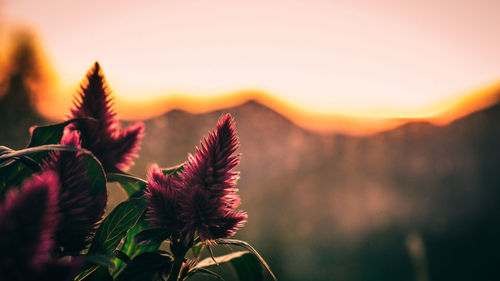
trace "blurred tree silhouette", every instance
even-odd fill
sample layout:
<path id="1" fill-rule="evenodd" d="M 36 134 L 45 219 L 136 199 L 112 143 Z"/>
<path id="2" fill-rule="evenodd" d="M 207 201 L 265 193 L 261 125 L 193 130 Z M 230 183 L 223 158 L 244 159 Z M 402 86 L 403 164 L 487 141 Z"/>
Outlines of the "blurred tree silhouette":
<path id="1" fill-rule="evenodd" d="M 0 82 L 0 129 L 2 133 L 0 135 L 0 144 L 14 148 L 18 148 L 24 145 L 29 135 L 29 127 L 33 125 L 42 123 L 44 119 L 37 111 L 35 107 L 37 97 L 35 93 L 37 88 L 44 83 L 44 77 L 40 62 L 40 58 L 35 39 L 32 33 L 25 30 L 21 30 L 14 33 L 11 39 L 13 44 L 9 54 L 7 63 L 4 68 L 5 80 Z"/>

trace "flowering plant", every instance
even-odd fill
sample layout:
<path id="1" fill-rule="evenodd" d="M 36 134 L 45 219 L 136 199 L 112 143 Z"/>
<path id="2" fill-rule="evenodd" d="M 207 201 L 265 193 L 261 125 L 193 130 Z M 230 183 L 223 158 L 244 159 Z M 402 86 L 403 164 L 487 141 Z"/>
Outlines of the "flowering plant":
<path id="1" fill-rule="evenodd" d="M 141 122 L 122 129 L 112 106 L 110 92 L 98 63 L 87 74 L 66 121 L 52 125 L 32 127 L 30 141 L 26 148 L 16 151 L 4 146 L 0 147 L 0 248 L 4 251 L 0 257 L 0 275 L 7 280 L 162 280 L 174 281 L 188 279 L 195 275 L 207 275 L 220 280 L 224 280 L 217 268 L 223 264 L 232 265 L 239 280 L 263 280 L 262 268 L 276 281 L 269 267 L 253 247 L 243 241 L 229 239 L 246 222 L 247 214 L 238 209 L 241 200 L 235 186 L 239 175 L 234 169 L 239 164 L 238 145 L 234 121 L 229 114 L 221 117 L 216 127 L 201 143 L 195 154 L 188 156 L 186 162 L 171 168 L 161 168 L 155 165 L 150 168 L 146 180 L 126 173 L 137 154 L 145 127 Z M 107 199 L 107 186 L 108 182 L 117 182 L 129 197 L 104 216 Z M 215 257 L 211 248 L 217 245 L 241 246 L 245 250 Z M 203 253 L 209 256 L 202 260 Z"/>

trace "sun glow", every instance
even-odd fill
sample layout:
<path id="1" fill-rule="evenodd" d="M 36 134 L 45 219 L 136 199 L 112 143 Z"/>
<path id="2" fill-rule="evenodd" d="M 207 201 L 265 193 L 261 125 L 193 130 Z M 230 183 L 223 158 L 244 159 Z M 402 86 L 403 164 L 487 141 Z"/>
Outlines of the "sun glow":
<path id="1" fill-rule="evenodd" d="M 336 113 L 332 114 L 310 110 L 303 106 L 292 104 L 269 93 L 255 89 L 239 91 L 227 94 L 217 95 L 194 95 L 172 94 L 159 97 L 130 97 L 118 95 L 114 95 L 114 102 L 118 113 L 122 120 L 136 120 L 152 118 L 173 109 L 180 109 L 192 113 L 202 113 L 237 106 L 251 100 L 258 102 L 270 108 L 283 115 L 301 127 L 321 133 L 344 133 L 354 135 L 365 135 L 393 128 L 411 121 L 424 121 L 439 125 L 444 125 L 463 116 L 491 105 L 500 100 L 500 83 L 496 83 L 477 91 L 473 91 L 469 94 L 458 95 L 458 98 L 435 104 L 431 106 L 415 110 L 382 110 L 370 112 L 364 114 L 348 113 L 342 114 Z M 60 98 L 53 98 L 39 104 L 40 111 L 46 116 L 55 120 L 60 120 L 68 111 L 70 100 L 67 95 L 60 95 Z"/>
<path id="2" fill-rule="evenodd" d="M 428 120 L 441 125 L 492 102 L 487 94 L 476 94 L 484 85 L 489 93 L 500 76 L 500 38 L 497 31 L 500 20 L 494 12 L 500 9 L 498 0 L 476 5 L 460 3 L 453 5 L 429 0 L 407 3 L 376 4 L 372 1 L 309 1 L 283 0 L 271 1 L 151 1 L 146 4 L 137 0 L 128 0 L 126 5 L 116 0 L 104 1 L 91 0 L 82 2 L 54 0 L 40 2 L 18 0 L 4 2 L 0 26 L 31 25 L 39 36 L 59 79 L 39 102 L 44 114 L 57 120 L 66 114 L 78 84 L 93 61 L 99 60 L 114 94 L 117 110 L 124 119 L 148 118 L 174 108 L 198 112 L 237 105 L 249 99 L 257 100 L 283 114 L 298 124 L 318 131 L 343 131 L 353 133 L 364 133 L 393 127 L 413 119 Z"/>

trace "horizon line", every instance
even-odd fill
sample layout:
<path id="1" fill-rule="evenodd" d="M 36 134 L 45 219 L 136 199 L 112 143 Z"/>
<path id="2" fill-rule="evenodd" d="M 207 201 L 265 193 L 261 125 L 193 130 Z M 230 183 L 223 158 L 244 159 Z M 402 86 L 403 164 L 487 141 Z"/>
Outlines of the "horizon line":
<path id="1" fill-rule="evenodd" d="M 224 94 L 200 97 L 180 94 L 172 94 L 159 97 L 144 99 L 128 98 L 115 95 L 114 100 L 116 110 L 123 121 L 142 120 L 152 119 L 165 114 L 173 110 L 181 110 L 194 114 L 198 114 L 227 109 L 243 105 L 251 100 L 269 108 L 288 119 L 293 123 L 305 129 L 322 134 L 341 133 L 351 135 L 367 135 L 392 129 L 410 122 L 427 122 L 439 126 L 445 125 L 460 118 L 493 105 L 500 101 L 500 81 L 475 91 L 471 91 L 457 98 L 451 99 L 420 110 L 407 111 L 406 115 L 394 113 L 390 116 L 376 116 L 372 114 L 348 114 L 315 112 L 289 103 L 265 91 L 254 89 L 242 90 Z"/>

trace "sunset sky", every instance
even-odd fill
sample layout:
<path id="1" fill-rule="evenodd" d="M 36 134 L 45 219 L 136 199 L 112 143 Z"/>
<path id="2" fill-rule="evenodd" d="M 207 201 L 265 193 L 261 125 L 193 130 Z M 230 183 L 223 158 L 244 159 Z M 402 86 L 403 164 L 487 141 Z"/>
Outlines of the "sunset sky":
<path id="1" fill-rule="evenodd" d="M 8 27 L 22 25 L 34 28 L 63 88 L 69 89 L 61 99 L 69 100 L 68 92 L 72 93 L 94 61 L 99 61 L 117 98 L 125 102 L 168 95 L 210 96 L 255 89 L 265 92 L 297 109 L 319 114 L 336 114 L 369 117 L 421 117 L 438 112 L 441 107 L 479 89 L 493 85 L 500 80 L 500 0 L 461 1 L 446 1 L 425 0 L 419 1 L 324 1 L 270 0 L 236 1 L 190 1 L 89 0 L 82 1 L 44 0 L 1 0 L 0 5 L 1 24 Z"/>

